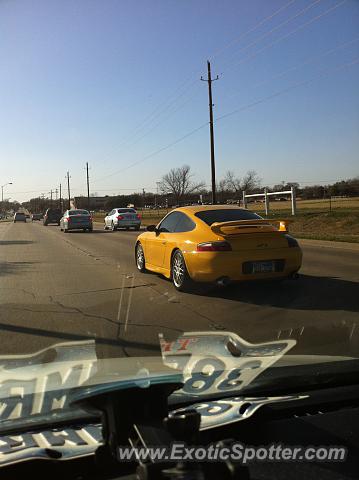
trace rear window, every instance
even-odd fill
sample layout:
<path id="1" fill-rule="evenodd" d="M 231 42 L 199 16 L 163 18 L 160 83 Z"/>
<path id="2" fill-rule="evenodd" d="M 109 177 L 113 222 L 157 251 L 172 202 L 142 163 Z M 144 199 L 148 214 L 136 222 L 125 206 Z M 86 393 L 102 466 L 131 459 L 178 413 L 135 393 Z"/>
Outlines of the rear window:
<path id="1" fill-rule="evenodd" d="M 70 210 L 69 213 L 70 217 L 72 215 L 89 215 L 89 212 L 86 210 Z"/>
<path id="2" fill-rule="evenodd" d="M 128 208 L 121 208 L 123 209 L 118 209 L 118 213 L 136 213 L 136 210 Z"/>
<path id="3" fill-rule="evenodd" d="M 241 209 L 217 209 L 215 210 L 206 210 L 195 213 L 195 216 L 199 218 L 203 221 L 208 225 L 218 222 L 222 222 L 242 220 L 249 220 L 263 218 L 255 213 L 247 210 Z"/>
<path id="4" fill-rule="evenodd" d="M 61 210 L 59 209 L 48 209 L 47 212 L 48 216 L 50 214 L 61 214 Z"/>
<path id="5" fill-rule="evenodd" d="M 25 213 L 19 212 L 20 213 L 16 213 L 15 216 L 18 216 L 25 217 Z"/>

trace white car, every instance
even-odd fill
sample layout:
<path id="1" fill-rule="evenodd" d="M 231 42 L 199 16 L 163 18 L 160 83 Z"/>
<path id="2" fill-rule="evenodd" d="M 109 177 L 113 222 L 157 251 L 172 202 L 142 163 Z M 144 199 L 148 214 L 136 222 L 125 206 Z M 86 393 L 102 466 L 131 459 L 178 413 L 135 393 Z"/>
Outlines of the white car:
<path id="1" fill-rule="evenodd" d="M 109 212 L 106 216 L 104 220 L 104 226 L 105 230 L 110 229 L 113 231 L 117 230 L 119 228 L 124 228 L 128 230 L 129 228 L 133 228 L 136 230 L 140 230 L 141 222 L 141 218 L 134 208 L 116 208 Z"/>

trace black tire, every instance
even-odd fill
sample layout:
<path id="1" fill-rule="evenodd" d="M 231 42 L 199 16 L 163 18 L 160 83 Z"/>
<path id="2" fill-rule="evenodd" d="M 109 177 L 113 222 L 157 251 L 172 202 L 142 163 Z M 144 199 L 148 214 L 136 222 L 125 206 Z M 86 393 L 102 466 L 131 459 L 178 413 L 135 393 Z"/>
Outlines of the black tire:
<path id="1" fill-rule="evenodd" d="M 114 224 L 112 220 L 111 224 L 111 228 L 110 226 L 111 231 L 116 231 L 117 229 L 117 228 Z"/>
<path id="2" fill-rule="evenodd" d="M 90 233 L 92 233 L 93 232 L 93 228 L 89 228 L 88 231 Z"/>
<path id="3" fill-rule="evenodd" d="M 140 230 L 140 226 L 134 228 L 135 231 L 139 231 Z"/>
<path id="4" fill-rule="evenodd" d="M 145 262 L 145 258 L 143 248 L 141 244 L 141 243 L 138 242 L 135 248 L 135 257 L 136 265 L 138 270 L 143 273 L 146 272 Z"/>
<path id="5" fill-rule="evenodd" d="M 68 229 L 65 229 L 64 227 L 63 231 L 64 233 L 68 233 Z"/>
<path id="6" fill-rule="evenodd" d="M 190 277 L 188 273 L 184 258 L 182 252 L 176 249 L 172 256 L 171 263 L 171 276 L 174 287 L 179 291 L 185 292 L 189 292 L 194 290 L 194 283 Z"/>

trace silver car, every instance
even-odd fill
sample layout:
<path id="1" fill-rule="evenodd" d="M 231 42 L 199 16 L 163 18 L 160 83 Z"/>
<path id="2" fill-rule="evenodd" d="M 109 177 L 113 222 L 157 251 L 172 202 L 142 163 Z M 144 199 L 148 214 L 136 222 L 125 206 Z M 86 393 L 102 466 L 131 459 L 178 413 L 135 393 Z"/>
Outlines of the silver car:
<path id="1" fill-rule="evenodd" d="M 117 230 L 119 228 L 124 228 L 128 230 L 129 228 L 133 228 L 136 230 L 140 230 L 141 222 L 141 218 L 139 214 L 137 214 L 136 210 L 132 208 L 116 208 L 109 212 L 106 216 L 104 220 L 104 226 L 105 230 L 110 229 L 113 231 Z"/>
<path id="2" fill-rule="evenodd" d="M 93 231 L 93 225 L 92 218 L 88 210 L 72 209 L 66 211 L 60 221 L 60 229 L 65 233 L 71 230 L 81 230 L 91 232 Z"/>

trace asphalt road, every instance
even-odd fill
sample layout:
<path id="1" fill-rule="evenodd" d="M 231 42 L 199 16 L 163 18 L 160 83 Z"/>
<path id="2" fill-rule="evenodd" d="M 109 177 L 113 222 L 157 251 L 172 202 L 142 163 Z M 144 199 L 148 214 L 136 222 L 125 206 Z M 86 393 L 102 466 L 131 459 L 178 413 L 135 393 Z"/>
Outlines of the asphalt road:
<path id="1" fill-rule="evenodd" d="M 136 270 L 133 250 L 137 233 L 129 231 L 106 232 L 98 224 L 93 233 L 74 232 L 64 235 L 57 226 L 44 227 L 41 222 L 27 223 L 0 223 L 0 355 L 24 354 L 31 353 L 55 343 L 95 338 L 99 356 L 152 355 L 159 351 L 158 333 L 162 333 L 166 339 L 175 339 L 182 331 L 232 331 L 247 341 L 255 343 L 294 337 L 298 341 L 292 352 L 300 354 L 359 355 L 359 248 L 342 248 L 339 244 L 329 247 L 313 242 L 303 242 L 304 261 L 299 280 L 288 280 L 281 284 L 273 283 L 242 284 L 219 290 L 206 288 L 195 294 L 177 293 L 169 281 L 155 274 L 141 274 Z"/>

